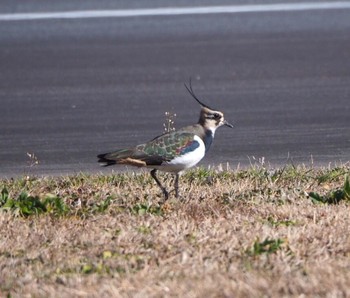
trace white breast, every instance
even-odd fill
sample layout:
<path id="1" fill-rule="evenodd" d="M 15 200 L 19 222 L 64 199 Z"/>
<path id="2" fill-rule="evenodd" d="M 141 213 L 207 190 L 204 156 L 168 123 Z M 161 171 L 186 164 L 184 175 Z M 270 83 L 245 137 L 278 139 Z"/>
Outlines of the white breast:
<path id="1" fill-rule="evenodd" d="M 161 166 L 155 167 L 156 168 L 162 171 L 171 172 L 179 172 L 186 169 L 194 166 L 204 157 L 205 153 L 205 147 L 204 143 L 201 138 L 195 135 L 193 139 L 199 143 L 199 147 L 197 148 L 193 151 L 177 157 L 170 161 L 162 164 Z"/>

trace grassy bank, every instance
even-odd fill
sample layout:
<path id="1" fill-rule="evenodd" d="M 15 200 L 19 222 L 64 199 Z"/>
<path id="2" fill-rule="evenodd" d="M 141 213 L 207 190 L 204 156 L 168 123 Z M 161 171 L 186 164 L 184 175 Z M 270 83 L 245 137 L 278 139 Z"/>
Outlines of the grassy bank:
<path id="1" fill-rule="evenodd" d="M 170 199 L 166 204 L 159 204 L 162 198 L 159 189 L 148 173 L 135 174 L 129 173 L 110 175 L 80 175 L 68 177 L 45 178 L 25 177 L 16 180 L 0 180 L 0 296 L 19 297 L 127 297 L 177 297 L 215 297 L 310 296 L 344 297 L 350 295 L 350 204 L 349 165 L 326 169 L 287 166 L 276 170 L 253 166 L 247 170 L 217 171 L 200 168 L 186 173 L 179 182 L 183 200 Z M 171 177 L 164 174 L 161 178 L 171 182 Z"/>

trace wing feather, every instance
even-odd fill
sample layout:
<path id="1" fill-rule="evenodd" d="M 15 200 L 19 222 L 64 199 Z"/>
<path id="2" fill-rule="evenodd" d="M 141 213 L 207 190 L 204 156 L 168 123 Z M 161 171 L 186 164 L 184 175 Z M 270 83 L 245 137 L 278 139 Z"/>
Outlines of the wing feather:
<path id="1" fill-rule="evenodd" d="M 192 133 L 177 131 L 172 132 L 161 135 L 146 143 L 138 145 L 135 148 L 118 150 L 113 152 L 99 155 L 100 161 L 106 163 L 106 165 L 119 164 L 128 164 L 141 167 L 144 166 L 160 165 L 164 162 L 168 162 L 177 157 L 192 151 L 199 147 L 200 144 L 194 138 L 195 135 Z"/>

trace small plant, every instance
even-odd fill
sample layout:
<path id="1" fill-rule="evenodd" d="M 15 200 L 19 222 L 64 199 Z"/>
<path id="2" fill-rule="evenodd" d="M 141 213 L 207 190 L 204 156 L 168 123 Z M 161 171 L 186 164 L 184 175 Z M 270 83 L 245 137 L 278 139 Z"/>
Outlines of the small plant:
<path id="1" fill-rule="evenodd" d="M 109 195 L 106 199 L 101 202 L 96 204 L 93 208 L 93 212 L 101 213 L 107 210 L 110 205 L 111 205 L 112 201 L 112 197 L 110 196 Z"/>
<path id="2" fill-rule="evenodd" d="M 311 199 L 313 203 L 318 204 L 316 203 L 331 204 L 336 204 L 343 200 L 348 201 L 350 201 L 350 186 L 349 177 L 350 176 L 346 175 L 344 185 L 342 189 L 339 189 L 332 191 L 326 195 L 323 196 L 315 192 L 312 192 L 308 193 L 308 194 Z"/>
<path id="3" fill-rule="evenodd" d="M 276 253 L 277 251 L 282 249 L 282 245 L 284 242 L 284 240 L 279 238 L 277 239 L 271 239 L 267 238 L 263 241 L 261 243 L 259 239 L 257 239 L 254 243 L 251 249 L 246 250 L 246 253 L 251 256 L 258 256 L 264 254 L 268 255 L 271 254 Z"/>
<path id="4" fill-rule="evenodd" d="M 189 170 L 184 176 L 184 178 L 188 179 L 190 183 L 194 182 L 199 185 L 212 184 L 217 176 L 218 176 L 215 172 L 214 170 L 208 168 L 202 167 L 200 167 L 194 170 Z"/>
<path id="5" fill-rule="evenodd" d="M 26 153 L 29 159 L 28 164 L 29 167 L 31 167 L 35 166 L 39 164 L 39 161 L 37 157 L 34 153 L 30 153 L 28 152 Z"/>
<path id="6" fill-rule="evenodd" d="M 3 188 L 1 192 L 0 203 L 0 207 L 1 209 L 6 202 L 7 202 L 9 195 L 7 188 Z"/>
<path id="7" fill-rule="evenodd" d="M 84 263 L 81 267 L 81 271 L 83 274 L 87 274 L 94 273 L 96 271 L 96 267 L 89 263 L 85 264 Z"/>
<path id="8" fill-rule="evenodd" d="M 291 220 L 287 220 L 277 221 L 272 218 L 273 217 L 268 217 L 267 220 L 269 224 L 275 227 L 284 226 L 289 227 L 287 226 L 292 226 L 296 225 L 296 222 Z"/>
<path id="9" fill-rule="evenodd" d="M 334 180 L 343 175 L 349 170 L 345 168 L 335 168 L 321 175 L 317 178 L 318 182 L 318 184 L 324 183 L 325 182 Z"/>
<path id="10" fill-rule="evenodd" d="M 137 230 L 140 234 L 145 234 L 143 235 L 151 234 L 151 232 L 152 232 L 150 227 L 143 225 L 142 225 L 138 227 Z"/>
<path id="11" fill-rule="evenodd" d="M 162 215 L 163 212 L 162 211 L 161 207 L 157 206 L 149 205 L 139 203 L 135 205 L 129 210 L 134 214 L 141 215 L 149 214 L 158 215 Z"/>
<path id="12" fill-rule="evenodd" d="M 42 200 L 37 196 L 28 195 L 26 192 L 22 192 L 17 199 L 10 198 L 7 188 L 3 188 L 0 199 L 0 210 L 9 211 L 19 215 L 25 217 L 33 215 L 38 215 L 44 213 L 50 213 L 58 216 L 63 215 L 69 211 L 67 205 L 63 202 L 61 198 L 55 196 L 49 195 Z"/>
<path id="13" fill-rule="evenodd" d="M 48 195 L 43 201 L 44 206 L 45 206 L 47 214 L 48 213 L 53 214 L 57 216 L 61 216 L 66 214 L 69 212 L 69 208 L 64 202 L 62 199 L 56 196 L 52 195 Z"/>
<path id="14" fill-rule="evenodd" d="M 40 201 L 39 197 L 35 196 L 31 196 L 26 193 L 27 192 L 22 192 L 17 199 L 13 199 L 8 196 L 7 190 L 2 190 L 3 198 L 5 194 L 6 199 L 2 201 L 1 209 L 4 210 L 8 210 L 14 212 L 12 213 L 17 213 L 22 216 L 27 216 L 35 214 L 39 214 L 45 212 L 46 212 L 46 208 L 44 204 Z"/>
<path id="15" fill-rule="evenodd" d="M 166 133 L 171 132 L 176 130 L 174 124 L 175 123 L 174 119 L 176 118 L 176 114 L 174 113 L 169 112 L 165 112 L 165 123 L 163 125 L 165 134 Z"/>

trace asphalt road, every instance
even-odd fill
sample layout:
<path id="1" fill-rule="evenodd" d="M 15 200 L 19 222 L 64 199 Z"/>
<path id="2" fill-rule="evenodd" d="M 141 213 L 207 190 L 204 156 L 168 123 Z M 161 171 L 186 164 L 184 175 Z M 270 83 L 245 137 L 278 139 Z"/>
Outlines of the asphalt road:
<path id="1" fill-rule="evenodd" d="M 229 163 L 232 168 L 248 165 L 262 159 L 273 166 L 282 166 L 288 163 L 298 164 L 333 165 L 350 161 L 350 9 L 324 9 L 316 10 L 248 12 L 244 13 L 176 15 L 125 17 L 0 21 L 0 177 L 9 177 L 28 173 L 38 175 L 101 171 L 95 155 L 115 149 L 126 147 L 146 141 L 163 132 L 164 112 L 176 113 L 175 126 L 180 127 L 197 121 L 199 106 L 189 95 L 183 85 L 191 76 L 196 94 L 207 104 L 224 112 L 227 120 L 235 123 L 235 129 L 223 127 L 218 130 L 212 148 L 201 165 Z M 132 9 L 165 6 L 194 6 L 209 5 L 204 1 L 141 1 L 84 1 L 61 1 L 53 7 L 46 1 L 13 1 L 0 5 L 0 14 L 58 11 L 109 9 Z M 34 154 L 40 162 L 37 166 L 26 154 Z M 216 5 L 226 5 L 233 1 L 218 1 Z M 113 170 L 124 170 L 120 167 Z"/>

